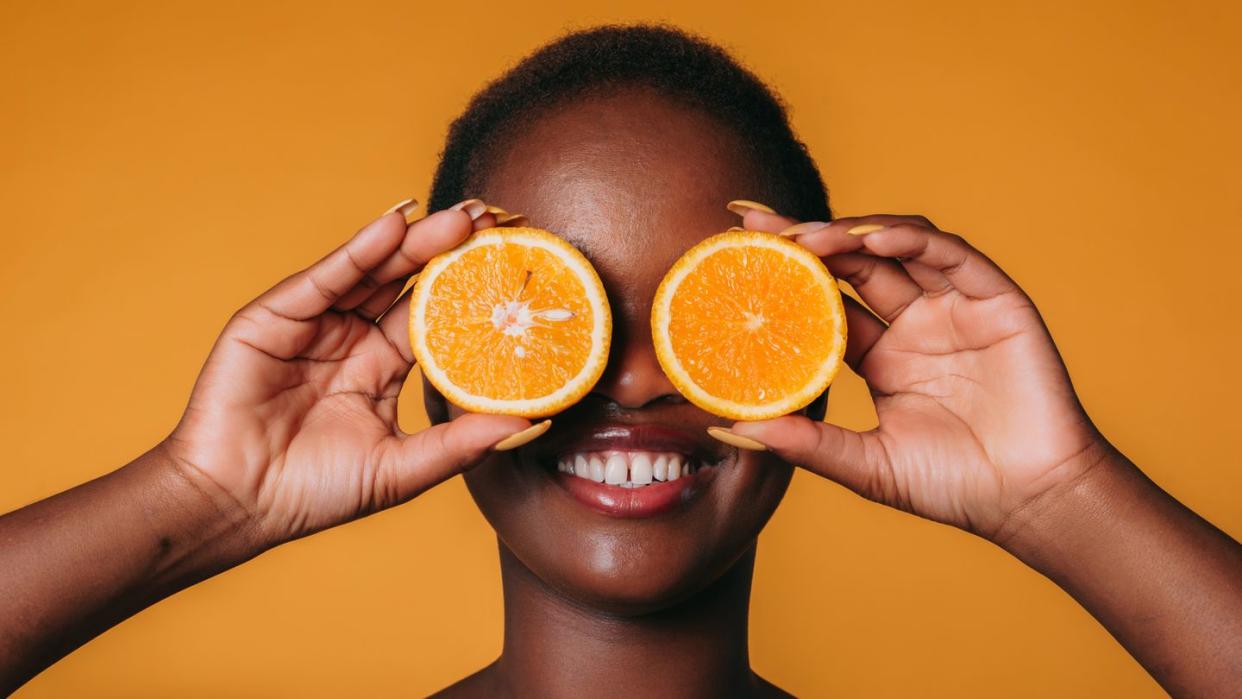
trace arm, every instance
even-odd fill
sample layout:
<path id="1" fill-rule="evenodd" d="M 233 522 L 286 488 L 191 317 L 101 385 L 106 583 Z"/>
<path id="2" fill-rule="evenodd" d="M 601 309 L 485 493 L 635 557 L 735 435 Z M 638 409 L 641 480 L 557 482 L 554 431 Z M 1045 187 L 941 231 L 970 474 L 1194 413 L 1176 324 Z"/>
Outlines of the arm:
<path id="1" fill-rule="evenodd" d="M 1078 479 L 1060 486 L 1017 516 L 999 544 L 1064 589 L 1102 623 L 1119 642 L 1174 696 L 1227 697 L 1242 694 L 1242 546 L 1160 489 L 1119 453 L 1111 452 Z"/>
<path id="2" fill-rule="evenodd" d="M 1077 398 L 1062 361 L 1033 302 L 1001 269 L 959 237 L 941 231 L 923 217 L 875 216 L 802 224 L 774 214 L 751 210 L 744 219 L 748 228 L 783 232 L 822 257 L 833 274 L 849 282 L 869 308 L 848 299 L 849 344 L 845 359 L 869 383 L 879 420 L 878 427 L 862 434 L 798 416 L 735 425 L 734 432 L 757 440 L 790 461 L 840 483 L 870 499 L 971 532 L 995 542 L 1061 586 L 1098 619 L 1168 691 L 1181 696 L 1238 696 L 1242 685 L 1242 547 L 1155 486 L 1096 430 Z"/>
<path id="3" fill-rule="evenodd" d="M 170 594 L 241 562 L 259 552 L 249 518 L 211 483 L 179 468 L 161 445 L 120 469 L 68 491 L 0 517 L 0 623 L 0 694 L 8 695 L 35 674 L 106 629 Z"/>
<path id="4" fill-rule="evenodd" d="M 279 544 L 404 502 L 477 462 L 493 448 L 518 446 L 545 428 L 515 417 L 468 415 L 409 436 L 397 427 L 396 397 L 413 363 L 407 331 L 408 295 L 398 299 L 406 279 L 434 255 L 458 245 L 474 229 L 495 223 L 480 202 L 472 201 L 408 224 L 401 212 L 385 214 L 314 265 L 290 277 L 237 312 L 219 337 L 198 379 L 183 417 L 169 438 L 128 465 L 98 479 L 0 518 L 0 693 L 7 694 L 76 647 L 152 603 Z"/>

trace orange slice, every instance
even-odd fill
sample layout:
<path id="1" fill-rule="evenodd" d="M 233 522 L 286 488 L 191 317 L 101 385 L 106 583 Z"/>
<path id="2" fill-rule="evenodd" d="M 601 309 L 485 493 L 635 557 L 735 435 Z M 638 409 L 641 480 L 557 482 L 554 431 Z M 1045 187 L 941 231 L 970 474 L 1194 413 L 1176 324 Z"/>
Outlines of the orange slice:
<path id="1" fill-rule="evenodd" d="M 817 256 L 792 241 L 770 233 L 739 231 L 714 235 L 691 248 L 671 268 L 656 291 L 652 312 L 652 330 L 656 356 L 670 380 L 689 401 L 709 412 L 734 420 L 760 420 L 787 414 L 805 407 L 826 389 L 840 368 L 847 339 L 843 304 L 837 283 Z"/>
<path id="2" fill-rule="evenodd" d="M 470 411 L 535 417 L 552 414 L 572 405 L 588 393 L 604 371 L 611 335 L 611 314 L 601 280 L 587 259 L 569 243 L 545 230 L 516 227 L 479 230 L 459 246 L 430 260 L 413 286 L 409 328 L 413 353 L 426 378 L 451 402 Z"/>

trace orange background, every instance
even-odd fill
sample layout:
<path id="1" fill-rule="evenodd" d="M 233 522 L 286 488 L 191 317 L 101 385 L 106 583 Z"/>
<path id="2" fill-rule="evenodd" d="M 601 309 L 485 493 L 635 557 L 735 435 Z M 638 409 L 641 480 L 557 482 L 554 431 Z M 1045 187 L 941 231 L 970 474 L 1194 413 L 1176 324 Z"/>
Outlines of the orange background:
<path id="1" fill-rule="evenodd" d="M 736 6 L 696 0 L 638 0 L 621 9 L 583 11 L 581 2 L 351 3 L 75 3 L 8 0 L 0 10 L 0 207 L 4 217 L 1 276 L 0 439 L 7 451 L 0 473 L 0 509 L 15 508 L 115 468 L 146 449 L 173 426 L 214 337 L 232 310 L 408 194 L 424 198 L 446 126 L 472 92 L 528 50 L 568 28 L 608 20 L 662 19 L 705 33 L 733 50 L 792 103 L 796 125 L 824 169 L 838 214 L 921 212 L 979 244 L 1029 289 L 1047 318 L 1087 407 L 1104 432 L 1165 488 L 1236 537 L 1242 535 L 1237 300 L 1242 294 L 1242 128 L 1242 12 L 1235 2 L 769 2 Z M 152 608 L 89 644 L 29 684 L 21 696 L 323 696 L 428 693 L 491 661 L 500 649 L 501 611 L 494 539 L 457 479 L 407 506 L 285 546 Z M 802 472 L 761 543 L 753 609 L 752 652 L 755 669 L 797 695 L 1159 697 L 1161 691 L 1100 627 L 1052 584 L 982 540 L 868 503 Z M 874 419 L 859 381 L 841 382 L 830 418 L 858 428 Z M 406 426 L 423 422 L 418 395 L 404 396 Z"/>

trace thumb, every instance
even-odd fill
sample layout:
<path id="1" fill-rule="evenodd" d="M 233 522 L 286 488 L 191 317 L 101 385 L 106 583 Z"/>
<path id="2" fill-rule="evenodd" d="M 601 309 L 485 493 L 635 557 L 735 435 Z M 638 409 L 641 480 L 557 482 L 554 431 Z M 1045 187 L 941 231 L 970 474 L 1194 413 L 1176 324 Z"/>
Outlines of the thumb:
<path id="1" fill-rule="evenodd" d="M 738 435 L 756 440 L 787 461 L 836 482 L 869 499 L 888 502 L 886 495 L 892 492 L 892 477 L 883 448 L 874 432 L 860 433 L 799 415 L 790 415 L 769 420 L 736 423 L 731 431 Z"/>
<path id="2" fill-rule="evenodd" d="M 410 435 L 394 436 L 381 453 L 377 462 L 375 497 L 377 509 L 390 507 L 413 498 L 445 480 L 474 466 L 492 452 L 513 448 L 532 440 L 547 431 L 551 424 L 549 419 L 532 426 L 527 419 L 510 416 L 478 414 L 467 414 L 460 417 Z"/>

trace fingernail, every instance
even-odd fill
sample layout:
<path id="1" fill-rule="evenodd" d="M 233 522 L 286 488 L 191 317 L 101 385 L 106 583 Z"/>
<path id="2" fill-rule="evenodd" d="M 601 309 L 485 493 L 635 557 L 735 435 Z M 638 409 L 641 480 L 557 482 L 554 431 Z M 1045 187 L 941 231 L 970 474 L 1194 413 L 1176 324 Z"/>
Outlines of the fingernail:
<path id="1" fill-rule="evenodd" d="M 726 428 L 716 427 L 707 427 L 707 431 L 710 436 L 726 444 L 742 449 L 753 451 L 766 451 L 767 447 L 759 441 L 737 434 Z"/>
<path id="2" fill-rule="evenodd" d="M 478 199 L 468 199 L 450 207 L 452 210 L 463 211 L 469 215 L 472 221 L 476 220 L 484 214 L 488 212 L 488 207 L 484 202 Z"/>
<path id="3" fill-rule="evenodd" d="M 528 217 L 522 214 L 510 214 L 506 213 L 497 217 L 497 225 L 508 227 L 520 227 L 528 225 L 529 221 Z"/>
<path id="4" fill-rule="evenodd" d="M 396 204 L 383 213 L 386 215 L 393 212 L 400 212 L 403 216 L 408 224 L 413 222 L 413 216 L 420 204 L 413 198 L 408 198 Z"/>
<path id="5" fill-rule="evenodd" d="M 811 221 L 796 224 L 780 231 L 779 235 L 784 237 L 791 238 L 825 229 L 830 224 L 826 222 Z"/>
<path id="6" fill-rule="evenodd" d="M 510 450 L 520 447 L 534 440 L 546 432 L 551 427 L 551 419 L 533 425 L 509 436 L 503 439 L 492 447 L 492 450 L 498 452 Z"/>
<path id="7" fill-rule="evenodd" d="M 885 229 L 886 226 L 878 224 L 863 224 L 852 227 L 845 232 L 850 235 L 859 236 L 864 235 Z"/>
<path id="8" fill-rule="evenodd" d="M 748 230 L 743 227 L 739 226 L 733 226 L 729 228 L 728 227 L 727 232 L 742 232 Z"/>
<path id="9" fill-rule="evenodd" d="M 772 208 L 760 203 L 748 200 L 735 200 L 728 203 L 725 207 L 731 212 L 739 216 L 745 216 L 749 211 L 754 210 L 772 214 L 777 213 Z"/>
<path id="10" fill-rule="evenodd" d="M 526 226 L 529 222 L 528 217 L 522 214 L 513 214 L 500 207 L 492 205 L 486 205 L 486 212 L 493 214 L 496 218 L 496 226 L 515 227 Z"/>

